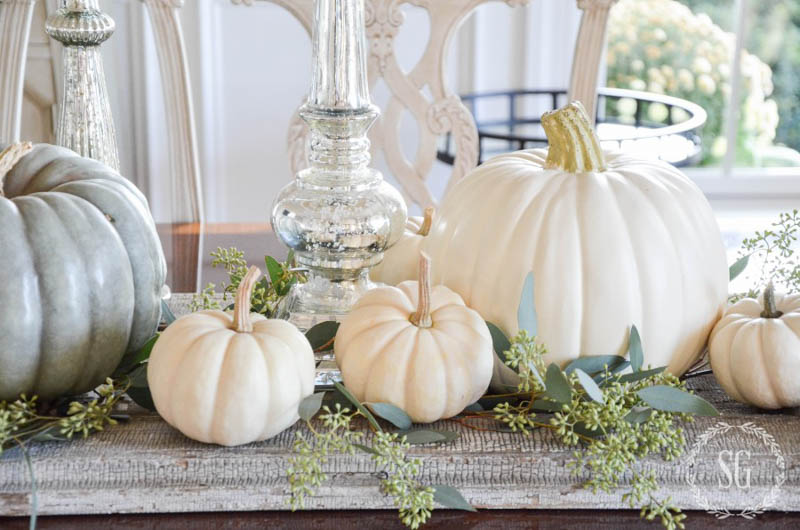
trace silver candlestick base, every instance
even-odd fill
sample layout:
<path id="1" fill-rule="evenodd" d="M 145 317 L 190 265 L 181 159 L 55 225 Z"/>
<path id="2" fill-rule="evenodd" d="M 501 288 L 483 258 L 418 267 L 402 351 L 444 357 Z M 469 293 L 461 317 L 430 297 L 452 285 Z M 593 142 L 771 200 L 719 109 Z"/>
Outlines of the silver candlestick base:
<path id="1" fill-rule="evenodd" d="M 380 172 L 370 168 L 370 143 L 366 134 L 380 112 L 370 101 L 366 67 L 366 37 L 364 23 L 364 0 L 317 0 L 313 33 L 313 72 L 310 96 L 300 112 L 310 129 L 309 169 L 299 172 L 295 180 L 283 189 L 274 203 L 272 217 L 274 231 L 294 252 L 298 266 L 308 269 L 308 282 L 294 286 L 278 313 L 305 330 L 324 320 L 338 320 L 347 313 L 360 296 L 373 287 L 368 276 L 369 269 L 382 261 L 384 251 L 400 239 L 404 229 L 407 213 L 405 204 L 399 192 L 384 181 Z"/>

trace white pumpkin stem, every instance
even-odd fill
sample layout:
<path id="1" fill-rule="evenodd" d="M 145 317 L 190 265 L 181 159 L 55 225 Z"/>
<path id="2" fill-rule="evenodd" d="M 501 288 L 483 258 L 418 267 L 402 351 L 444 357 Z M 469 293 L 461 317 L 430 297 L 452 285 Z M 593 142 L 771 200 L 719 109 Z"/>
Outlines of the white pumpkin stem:
<path id="1" fill-rule="evenodd" d="M 428 328 L 432 327 L 431 306 L 431 258 L 425 253 L 421 251 L 419 265 L 419 278 L 418 282 L 419 296 L 417 311 L 408 319 L 416 326 L 423 328 Z"/>
<path id="2" fill-rule="evenodd" d="M 6 176 L 20 160 L 23 157 L 33 150 L 33 144 L 30 142 L 21 142 L 10 145 L 0 153 L 0 197 L 5 197 L 4 188 L 3 184 Z"/>
<path id="3" fill-rule="evenodd" d="M 555 168 L 572 173 L 598 172 L 607 169 L 604 156 L 590 119 L 583 105 L 577 101 L 573 101 L 566 106 L 554 111 L 546 113 L 542 116 L 541 122 L 548 140 L 549 148 L 546 164 L 546 168 Z"/>
<path id="4" fill-rule="evenodd" d="M 763 300 L 764 310 L 761 314 L 762 318 L 773 319 L 782 317 L 784 312 L 778 311 L 775 300 L 775 290 L 773 282 L 771 280 L 763 292 Z"/>
<path id="5" fill-rule="evenodd" d="M 253 331 L 253 325 L 250 317 L 251 305 L 251 297 L 256 284 L 261 276 L 261 270 L 256 266 L 251 266 L 238 287 L 233 310 L 233 330 L 240 333 L 249 333 Z"/>
<path id="6" fill-rule="evenodd" d="M 428 236 L 432 227 L 435 211 L 435 207 L 427 207 L 424 212 L 424 216 L 423 221 L 417 233 L 419 235 L 426 237 Z"/>

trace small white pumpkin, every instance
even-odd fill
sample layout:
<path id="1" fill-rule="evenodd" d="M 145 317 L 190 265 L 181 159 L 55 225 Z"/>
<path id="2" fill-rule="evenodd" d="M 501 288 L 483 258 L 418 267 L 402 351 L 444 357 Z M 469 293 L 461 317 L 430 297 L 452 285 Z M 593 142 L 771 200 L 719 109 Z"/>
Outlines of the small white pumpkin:
<path id="1" fill-rule="evenodd" d="M 335 355 L 345 385 L 359 401 L 390 403 L 404 410 L 414 422 L 427 423 L 456 415 L 484 394 L 492 377 L 493 353 L 491 336 L 485 322 L 477 312 L 465 306 L 460 296 L 444 286 L 430 287 L 430 260 L 424 253 L 420 260 L 419 281 L 404 282 L 396 287 L 380 287 L 370 291 L 362 297 L 341 324 L 335 339 Z"/>
<path id="2" fill-rule="evenodd" d="M 370 271 L 370 277 L 373 281 L 392 285 L 396 285 L 404 281 L 417 280 L 419 257 L 420 251 L 424 238 L 428 236 L 432 226 L 435 210 L 432 206 L 425 209 L 424 217 L 411 217 L 407 220 L 405 232 L 402 238 L 385 252 L 383 261 Z"/>
<path id="3" fill-rule="evenodd" d="M 800 295 L 786 295 L 776 294 L 771 284 L 764 292 L 760 300 L 744 299 L 731 306 L 712 332 L 709 347 L 709 356 L 713 372 L 720 385 L 735 400 L 766 409 L 774 409 L 800 406 Z"/>
<path id="4" fill-rule="evenodd" d="M 203 311 L 182 317 L 166 329 L 154 346 L 148 365 L 148 383 L 158 412 L 164 420 L 190 438 L 203 442 L 231 446 L 269 439 L 298 421 L 298 406 L 303 399 L 314 392 L 315 363 L 312 349 L 307 339 L 294 325 L 282 320 L 269 320 L 259 314 L 250 314 L 250 302 L 252 291 L 262 272 L 256 267 L 252 267 L 242 281 L 237 292 L 233 314 L 215 310 Z"/>

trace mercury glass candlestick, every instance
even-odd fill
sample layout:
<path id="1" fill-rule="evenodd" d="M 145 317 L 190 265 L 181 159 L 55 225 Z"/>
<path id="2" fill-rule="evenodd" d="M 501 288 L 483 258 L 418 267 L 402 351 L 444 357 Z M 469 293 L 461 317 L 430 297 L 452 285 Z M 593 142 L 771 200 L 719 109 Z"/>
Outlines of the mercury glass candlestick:
<path id="1" fill-rule="evenodd" d="M 368 277 L 369 270 L 383 259 L 383 252 L 401 238 L 407 215 L 406 206 L 399 192 L 384 181 L 380 172 L 370 167 L 370 143 L 366 134 L 380 112 L 371 102 L 367 78 L 367 43 L 364 22 L 364 0 L 316 0 L 313 30 L 313 69 L 310 95 L 299 113 L 310 127 L 309 168 L 298 173 L 294 181 L 284 188 L 275 201 L 272 213 L 273 228 L 282 241 L 294 251 L 298 266 L 308 269 L 308 282 L 294 286 L 282 307 L 281 314 L 305 330 L 320 321 L 338 319 L 347 313 L 358 298 L 373 286 Z"/>
<path id="2" fill-rule="evenodd" d="M 99 9 L 99 0 L 60 0 L 58 10 L 49 17 L 46 23 L 46 30 L 49 36 L 63 44 L 63 70 L 64 74 L 63 93 L 56 130 L 56 144 L 70 148 L 81 155 L 100 161 L 119 171 L 119 161 L 114 128 L 100 50 L 100 45 L 111 37 L 115 29 L 114 19 Z"/>

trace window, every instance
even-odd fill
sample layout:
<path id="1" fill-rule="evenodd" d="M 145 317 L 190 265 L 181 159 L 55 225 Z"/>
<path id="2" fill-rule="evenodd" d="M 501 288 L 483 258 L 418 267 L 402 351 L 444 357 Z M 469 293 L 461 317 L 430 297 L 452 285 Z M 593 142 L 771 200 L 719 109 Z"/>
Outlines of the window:
<path id="1" fill-rule="evenodd" d="M 786 197 L 790 195 L 800 196 L 800 3 L 795 0 L 620 0 L 611 12 L 607 58 L 607 83 L 609 87 L 638 90 L 680 98 L 698 104 L 706 110 L 707 120 L 703 128 L 697 130 L 701 153 L 691 161 L 694 168 L 687 171 L 710 196 Z M 623 119 L 635 109 L 628 100 L 608 100 L 605 110 Z M 674 120 L 673 112 L 667 117 L 663 105 L 649 104 L 641 111 L 652 121 Z"/>

